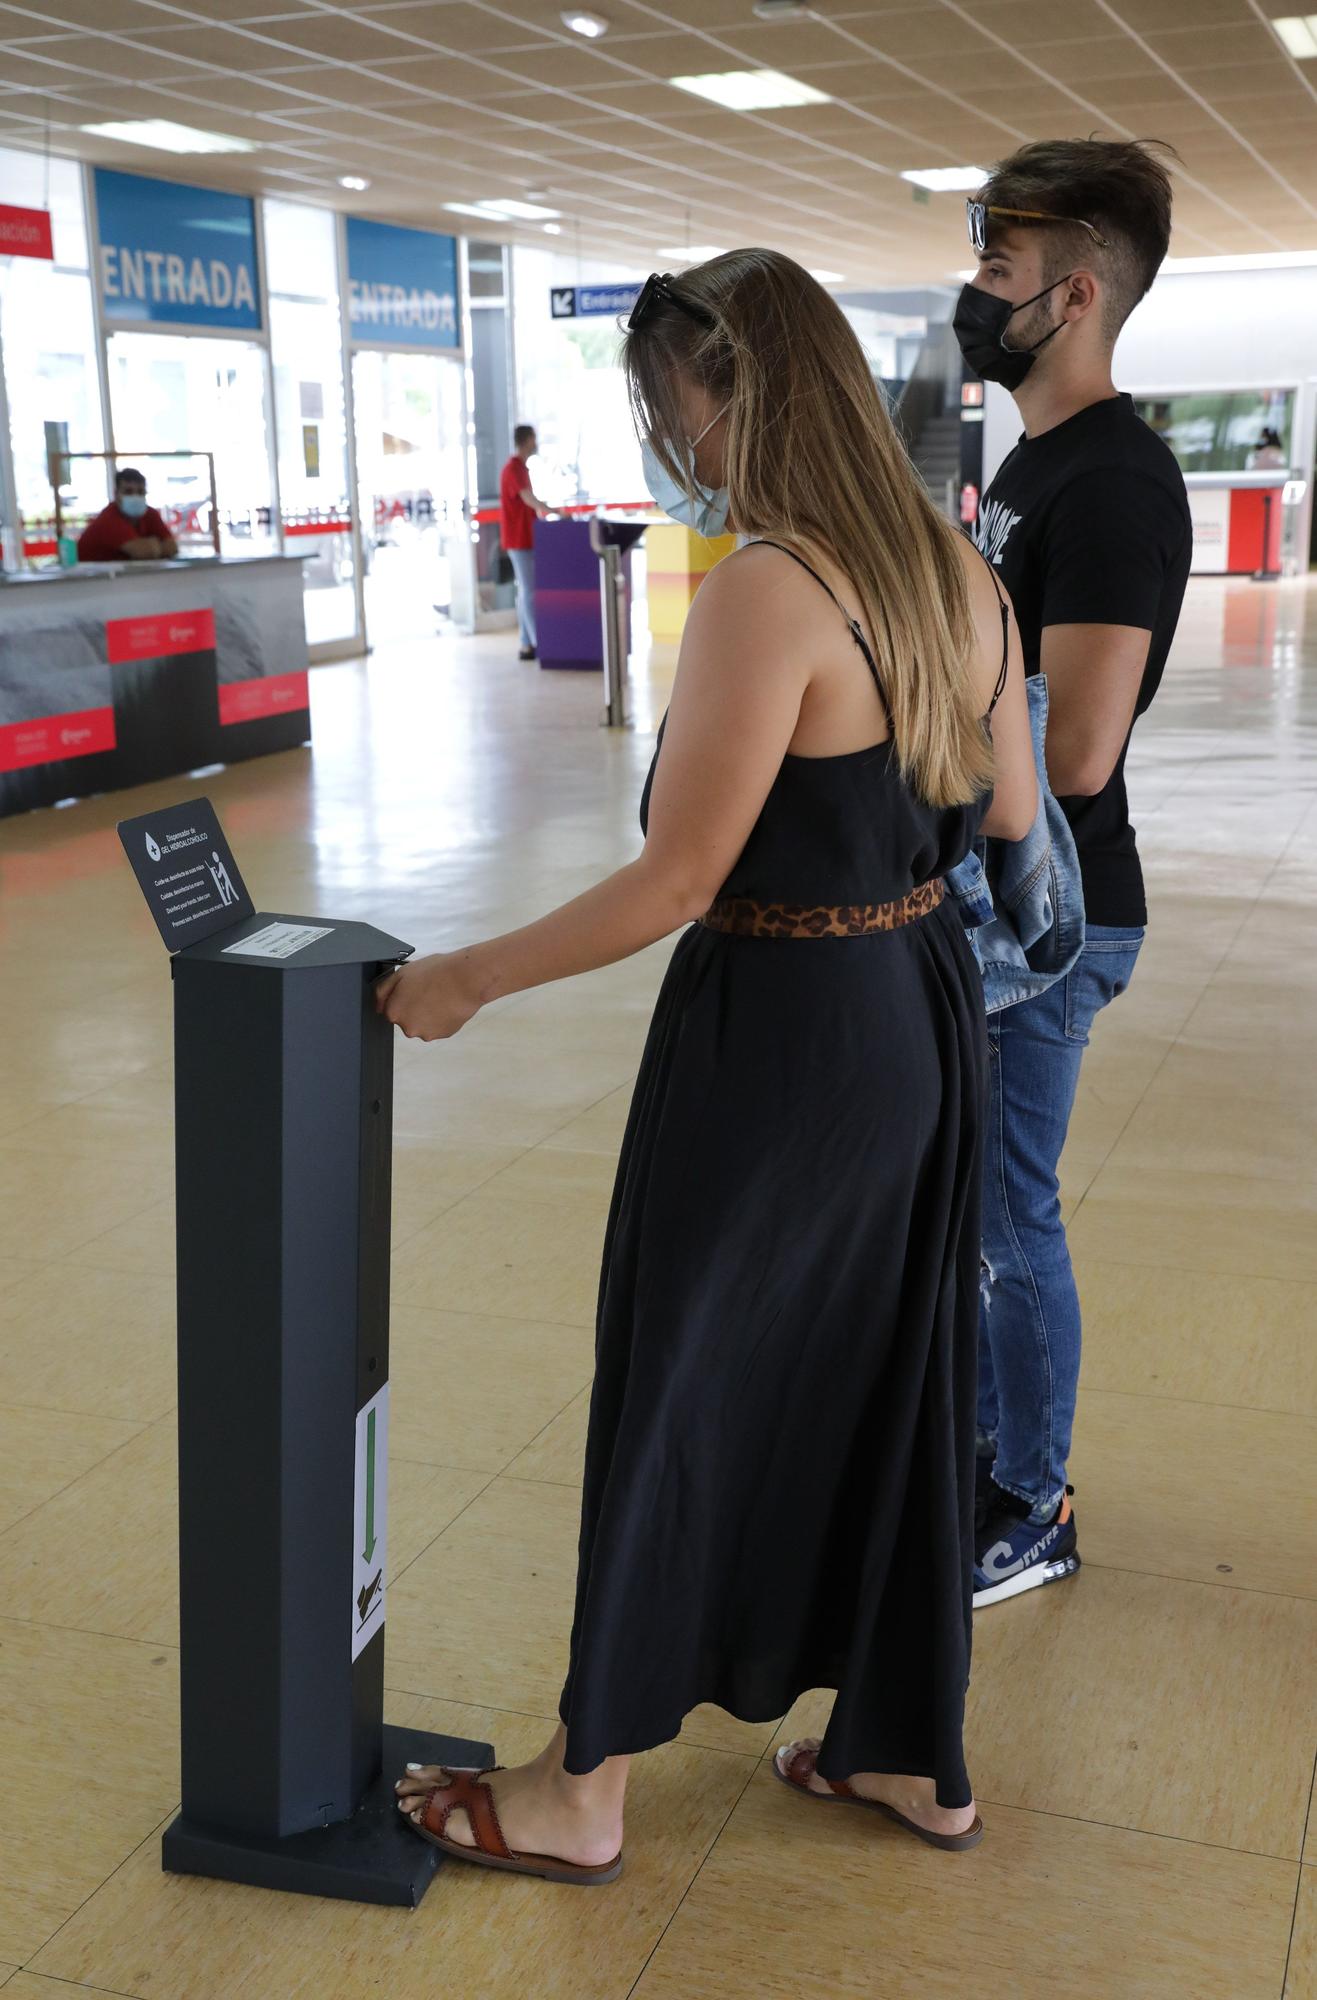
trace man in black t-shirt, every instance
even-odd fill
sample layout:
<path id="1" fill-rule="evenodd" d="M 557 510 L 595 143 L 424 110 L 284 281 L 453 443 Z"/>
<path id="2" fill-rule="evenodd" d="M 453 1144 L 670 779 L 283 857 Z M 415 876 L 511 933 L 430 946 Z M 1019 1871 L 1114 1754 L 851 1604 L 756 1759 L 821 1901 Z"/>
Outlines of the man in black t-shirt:
<path id="1" fill-rule="evenodd" d="M 1049 778 L 1076 837 L 1086 908 L 1085 948 L 1072 972 L 1048 991 L 994 1016 L 983 1226 L 985 1286 L 981 1336 L 974 1604 L 979 1607 L 1074 1573 L 1080 1558 L 1065 1478 L 1080 1366 L 1080 1311 L 1059 1205 L 1057 1171 L 1092 1022 L 1129 982 L 1147 922 L 1142 876 L 1125 794 L 1124 765 L 1133 724 L 1156 694 L 1179 614 L 1191 558 L 1191 525 L 1183 479 L 1173 455 L 1112 384 L 1112 349 L 1122 324 L 1151 285 L 1169 244 L 1171 187 L 1154 146 L 1091 140 L 1031 143 L 997 167 L 969 208 L 979 273 L 960 295 L 953 324 L 970 367 L 1013 393 L 1025 430 L 983 496 L 974 538 L 1013 596 L 1027 673 L 1047 675 L 1049 702 L 1046 754 Z"/>

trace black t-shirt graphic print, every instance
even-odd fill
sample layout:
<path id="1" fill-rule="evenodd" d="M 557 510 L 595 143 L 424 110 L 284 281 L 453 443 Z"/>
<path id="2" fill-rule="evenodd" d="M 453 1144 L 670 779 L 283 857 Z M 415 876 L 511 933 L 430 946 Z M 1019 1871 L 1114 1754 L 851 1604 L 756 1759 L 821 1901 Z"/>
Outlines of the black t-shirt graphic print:
<path id="1" fill-rule="evenodd" d="M 1138 416 L 1128 395 L 1101 400 L 1033 439 L 1023 437 L 1003 463 L 982 500 L 973 538 L 1011 592 L 1028 674 L 1039 672 L 1043 629 L 1076 622 L 1144 628 L 1152 635 L 1135 714 L 1145 713 L 1157 690 L 1178 619 L 1190 565 L 1192 529 L 1183 476 L 1168 447 Z M 1146 922 L 1146 902 L 1134 831 L 1130 824 L 1124 774 L 1128 737 L 1112 776 L 1099 795 L 1060 799 L 1074 833 L 1080 860 L 1088 922 L 1130 928 Z"/>

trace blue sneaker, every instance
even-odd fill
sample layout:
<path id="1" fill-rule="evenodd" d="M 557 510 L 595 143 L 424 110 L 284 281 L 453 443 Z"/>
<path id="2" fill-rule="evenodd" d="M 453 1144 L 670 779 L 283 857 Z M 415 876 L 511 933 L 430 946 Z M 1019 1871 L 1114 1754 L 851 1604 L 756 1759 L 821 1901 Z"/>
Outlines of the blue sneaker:
<path id="1" fill-rule="evenodd" d="M 1075 1574 L 1080 1566 L 1075 1520 L 1069 1500 L 1073 1489 L 1067 1487 L 1051 1519 L 1041 1524 L 1030 1524 L 1028 1503 L 994 1485 L 981 1523 L 976 1523 L 973 1604 L 975 1610 Z"/>

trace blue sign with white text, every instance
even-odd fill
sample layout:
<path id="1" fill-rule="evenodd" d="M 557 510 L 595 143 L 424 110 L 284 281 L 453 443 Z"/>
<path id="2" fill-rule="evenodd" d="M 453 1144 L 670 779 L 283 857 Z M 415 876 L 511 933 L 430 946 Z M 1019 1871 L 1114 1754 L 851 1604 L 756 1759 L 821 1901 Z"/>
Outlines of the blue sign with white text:
<path id="1" fill-rule="evenodd" d="M 449 348 L 459 347 L 456 241 L 452 236 L 349 216 L 347 224 L 349 334 L 354 341 L 386 342 L 391 345 Z"/>
<path id="2" fill-rule="evenodd" d="M 261 328 L 254 206 L 250 197 L 99 168 L 94 173 L 98 231 L 101 294 L 105 316 L 112 321 L 257 330 Z"/>
<path id="3" fill-rule="evenodd" d="M 592 316 L 618 316 L 629 314 L 638 299 L 641 287 L 635 284 L 607 286 L 570 286 L 552 287 L 550 295 L 551 317 L 556 319 Z"/>

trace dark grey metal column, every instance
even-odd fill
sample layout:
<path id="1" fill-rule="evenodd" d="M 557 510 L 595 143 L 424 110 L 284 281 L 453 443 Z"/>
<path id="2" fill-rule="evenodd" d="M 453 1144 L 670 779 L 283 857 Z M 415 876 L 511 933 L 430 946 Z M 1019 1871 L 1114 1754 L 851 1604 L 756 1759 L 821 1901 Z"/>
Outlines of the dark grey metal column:
<path id="1" fill-rule="evenodd" d="M 311 925 L 319 920 L 255 916 L 183 950 L 174 958 L 175 1006 L 183 1801 L 162 1846 L 166 1869 L 358 1900 L 413 1905 L 424 1892 L 440 1856 L 403 1825 L 391 1784 L 407 1760 L 481 1766 L 494 1761 L 488 1745 L 383 1728 L 392 1030 L 374 1011 L 372 984 L 410 948 L 362 923 L 334 923 L 286 959 L 245 957 L 231 948 L 269 924 Z"/>

